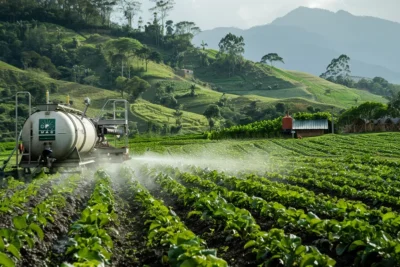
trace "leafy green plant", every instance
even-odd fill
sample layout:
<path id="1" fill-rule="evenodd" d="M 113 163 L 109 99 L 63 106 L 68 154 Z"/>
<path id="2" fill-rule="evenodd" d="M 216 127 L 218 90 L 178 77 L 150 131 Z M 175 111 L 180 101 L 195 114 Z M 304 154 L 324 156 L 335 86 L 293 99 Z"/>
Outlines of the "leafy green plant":
<path id="1" fill-rule="evenodd" d="M 108 232 L 110 223 L 116 221 L 117 217 L 114 206 L 115 201 L 111 187 L 111 183 L 110 176 L 104 171 L 98 170 L 95 175 L 97 180 L 95 188 L 88 202 L 88 206 L 81 213 L 80 219 L 71 225 L 69 235 L 70 237 L 66 255 L 73 255 L 75 262 L 72 266 L 95 266 L 108 264 L 112 255 L 113 242 Z M 63 266 L 69 266 L 66 262 Z"/>

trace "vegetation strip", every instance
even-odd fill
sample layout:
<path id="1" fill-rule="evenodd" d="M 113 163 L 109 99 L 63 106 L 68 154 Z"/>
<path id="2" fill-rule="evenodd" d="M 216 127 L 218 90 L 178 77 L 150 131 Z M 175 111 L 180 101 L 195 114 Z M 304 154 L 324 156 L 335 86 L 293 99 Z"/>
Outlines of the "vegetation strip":
<path id="1" fill-rule="evenodd" d="M 302 245 L 300 237 L 292 235 L 286 235 L 283 230 L 277 229 L 272 229 L 267 232 L 260 231 L 260 227 L 248 211 L 244 209 L 239 209 L 215 193 L 207 194 L 201 192 L 195 188 L 189 189 L 180 184 L 168 176 L 158 175 L 157 182 L 168 192 L 179 197 L 185 204 L 193 207 L 195 209 L 188 216 L 200 215 L 202 219 L 212 218 L 217 219 L 224 223 L 225 231 L 231 233 L 232 237 L 241 238 L 248 241 L 244 248 L 246 249 L 252 247 L 252 251 L 257 253 L 257 259 L 261 262 L 268 264 L 272 264 L 281 261 L 287 266 L 297 265 L 300 266 L 306 266 L 310 264 L 317 264 L 323 266 L 335 266 L 335 261 L 329 257 L 320 253 L 315 247 L 307 246 Z M 273 244 L 279 242 L 279 246 L 273 246 Z"/>
<path id="2" fill-rule="evenodd" d="M 22 259 L 21 250 L 24 249 L 25 251 L 33 248 L 35 243 L 44 239 L 46 226 L 50 223 L 54 223 L 54 217 L 58 212 L 62 208 L 66 205 L 65 193 L 73 191 L 77 186 L 77 183 L 80 178 L 78 174 L 74 176 L 71 176 L 58 185 L 54 184 L 52 188 L 49 196 L 37 205 L 30 211 L 24 211 L 24 213 L 20 215 L 16 215 L 12 217 L 12 227 L 0 229 L 0 251 L 1 255 L 0 260 L 0 264 L 1 264 L 7 267 L 12 266 L 21 261 L 26 261 L 26 256 Z M 37 189 L 38 183 L 34 183 L 34 190 Z M 47 180 L 43 176 L 42 180 Z"/>
<path id="3" fill-rule="evenodd" d="M 85 267 L 109 264 L 112 254 L 113 242 L 108 232 L 116 230 L 108 227 L 111 222 L 115 222 L 117 218 L 114 207 L 115 202 L 112 190 L 110 176 L 104 171 L 98 170 L 95 175 L 97 179 L 94 190 L 88 202 L 88 206 L 81 213 L 80 219 L 71 225 L 69 234 L 70 238 L 67 250 L 64 254 L 73 256 L 74 264 L 64 263 L 61 266 L 76 266 Z"/>
<path id="4" fill-rule="evenodd" d="M 315 240 L 322 247 L 327 247 L 334 248 L 336 253 L 339 258 L 349 252 L 352 256 L 355 251 L 357 255 L 353 263 L 364 262 L 363 259 L 371 259 L 371 255 L 378 253 L 384 258 L 386 262 L 393 262 L 399 260 L 397 254 L 393 253 L 397 247 L 400 247 L 400 239 L 396 238 L 392 238 L 386 233 L 382 231 L 378 231 L 374 226 L 370 226 L 368 222 L 356 219 L 352 219 L 341 222 L 327 219 L 322 220 L 312 213 L 306 213 L 302 210 L 298 210 L 291 208 L 286 208 L 282 205 L 276 202 L 268 202 L 260 198 L 255 197 L 251 197 L 242 192 L 228 190 L 228 189 L 217 185 L 213 182 L 188 173 L 180 173 L 175 170 L 179 179 L 217 192 L 229 201 L 236 205 L 256 211 L 263 217 L 265 216 L 273 219 L 279 228 L 290 229 L 294 229 L 298 231 L 305 231 L 310 234 L 318 236 L 322 239 Z M 384 239 L 387 243 L 382 244 Z"/>
<path id="5" fill-rule="evenodd" d="M 164 247 L 168 254 L 164 254 L 161 260 L 165 265 L 167 263 L 171 266 L 204 266 L 223 267 L 228 266 L 225 261 L 217 257 L 216 250 L 206 248 L 205 242 L 188 229 L 180 220 L 178 216 L 171 211 L 161 202 L 153 198 L 147 189 L 146 189 L 137 182 L 132 180 L 128 183 L 135 200 L 142 204 L 145 210 L 144 215 L 147 220 L 145 224 L 149 226 L 147 236 L 148 240 L 147 245 L 151 247 Z M 125 170 L 121 176 L 129 177 L 129 171 Z"/>

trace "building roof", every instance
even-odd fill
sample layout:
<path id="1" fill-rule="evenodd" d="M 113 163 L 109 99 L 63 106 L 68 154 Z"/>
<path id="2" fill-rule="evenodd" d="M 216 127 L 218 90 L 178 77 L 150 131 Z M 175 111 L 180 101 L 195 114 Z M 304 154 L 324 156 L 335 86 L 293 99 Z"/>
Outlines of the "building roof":
<path id="1" fill-rule="evenodd" d="M 328 120 L 326 119 L 323 119 L 319 120 L 294 120 L 293 125 L 293 130 L 319 130 L 323 129 L 324 130 L 328 130 Z"/>

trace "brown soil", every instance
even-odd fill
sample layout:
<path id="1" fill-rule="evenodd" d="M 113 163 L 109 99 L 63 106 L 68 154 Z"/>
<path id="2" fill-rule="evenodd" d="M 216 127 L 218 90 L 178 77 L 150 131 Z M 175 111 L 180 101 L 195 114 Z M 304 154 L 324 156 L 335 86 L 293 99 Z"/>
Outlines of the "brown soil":
<path id="1" fill-rule="evenodd" d="M 142 207 L 138 202 L 133 200 L 132 194 L 122 185 L 116 185 L 115 192 L 117 205 L 116 206 L 116 212 L 118 216 L 118 223 L 115 227 L 119 234 L 114 233 L 112 236 L 114 243 L 113 256 L 111 262 L 111 266 L 119 267 L 130 266 L 141 266 L 145 265 L 152 266 L 163 266 L 160 262 L 163 254 L 157 253 L 157 250 L 151 249 L 146 246 L 147 238 L 147 230 L 148 226 L 144 225 L 144 220 L 142 215 L 143 211 Z"/>
<path id="2" fill-rule="evenodd" d="M 59 266 L 65 259 L 63 255 L 66 248 L 68 237 L 68 229 L 71 223 L 79 218 L 79 215 L 81 211 L 85 206 L 91 194 L 94 185 L 92 181 L 82 180 L 75 191 L 71 194 L 65 194 L 66 204 L 57 214 L 53 215 L 54 223 L 48 223 L 44 229 L 45 236 L 43 240 L 36 242 L 34 248 L 32 249 L 23 248 L 21 251 L 22 259 L 17 266 L 22 266 L 26 267 L 35 266 Z M 32 203 L 41 203 L 38 201 L 32 201 Z M 43 198 L 47 196 L 45 194 Z"/>

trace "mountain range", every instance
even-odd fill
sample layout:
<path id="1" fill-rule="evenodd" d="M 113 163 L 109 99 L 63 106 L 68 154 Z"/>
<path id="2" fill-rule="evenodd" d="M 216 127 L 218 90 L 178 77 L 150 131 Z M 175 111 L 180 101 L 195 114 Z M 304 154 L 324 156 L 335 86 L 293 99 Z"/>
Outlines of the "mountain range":
<path id="1" fill-rule="evenodd" d="M 248 59 L 259 62 L 263 55 L 274 52 L 278 54 L 284 58 L 285 64 L 277 64 L 277 66 L 287 69 L 297 70 L 319 75 L 325 71 L 326 67 L 333 58 L 346 54 L 351 58 L 351 75 L 372 78 L 378 76 L 386 79 L 393 83 L 400 83 L 400 55 L 399 51 L 400 37 L 400 23 L 390 21 L 373 17 L 356 16 L 344 11 L 332 12 L 327 10 L 299 7 L 283 17 L 276 19 L 272 23 L 244 30 L 236 28 L 220 28 L 204 31 L 195 37 L 193 43 L 199 47 L 202 41 L 208 42 L 209 48 L 218 49 L 218 43 L 224 36 L 230 32 L 244 37 L 246 43 L 244 56 Z"/>

